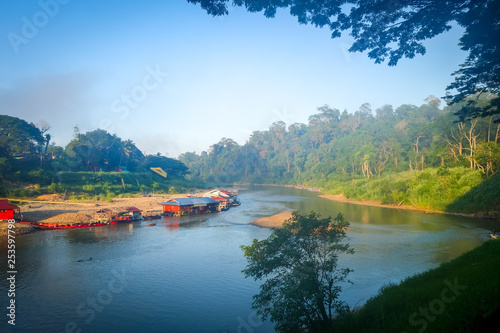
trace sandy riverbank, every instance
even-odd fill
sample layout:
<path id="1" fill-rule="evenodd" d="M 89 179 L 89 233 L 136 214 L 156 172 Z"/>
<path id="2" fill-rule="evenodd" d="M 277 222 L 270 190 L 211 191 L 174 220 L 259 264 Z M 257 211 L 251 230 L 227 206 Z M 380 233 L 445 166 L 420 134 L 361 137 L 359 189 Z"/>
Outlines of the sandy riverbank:
<path id="1" fill-rule="evenodd" d="M 399 209 L 417 211 L 424 212 L 428 214 L 444 214 L 449 215 L 470 217 L 474 218 L 499 219 L 498 213 L 494 213 L 493 215 L 485 213 L 476 213 L 470 214 L 454 212 L 449 212 L 433 210 L 411 206 L 391 204 L 383 204 L 379 201 L 360 201 L 346 198 L 342 195 L 320 194 L 319 197 L 325 198 L 329 200 L 367 206 L 395 209 Z"/>
<path id="2" fill-rule="evenodd" d="M 470 217 L 477 218 L 498 218 L 498 216 L 494 216 L 482 214 L 470 214 L 447 212 L 431 210 L 409 206 L 389 204 L 383 204 L 379 201 L 359 201 L 347 198 L 342 195 L 320 194 L 319 197 L 338 202 L 342 202 L 352 204 L 375 207 L 419 211 L 431 214 L 431 213 Z M 283 222 L 291 217 L 291 211 L 289 211 L 258 219 L 250 223 L 250 224 L 265 228 L 281 228 Z M 284 185 L 284 187 L 294 187 L 296 186 Z"/>
<path id="3" fill-rule="evenodd" d="M 157 195 L 150 197 L 126 198 L 116 198 L 110 203 L 102 201 L 88 201 L 84 202 L 76 201 L 32 201 L 19 205 L 23 217 L 23 221 L 30 222 L 55 223 L 67 224 L 70 223 L 87 223 L 94 220 L 94 214 L 96 210 L 107 208 L 118 208 L 134 206 L 142 210 L 144 216 L 149 211 L 162 211 L 162 206 L 158 203 L 166 201 L 172 198 L 178 198 L 187 197 L 187 194 L 174 194 L 170 195 Z M 16 235 L 24 234 L 39 230 L 31 225 L 16 223 L 15 225 Z M 0 222 L 0 236 L 7 235 L 8 222 Z M 203 193 L 207 190 L 198 190 L 195 194 Z"/>

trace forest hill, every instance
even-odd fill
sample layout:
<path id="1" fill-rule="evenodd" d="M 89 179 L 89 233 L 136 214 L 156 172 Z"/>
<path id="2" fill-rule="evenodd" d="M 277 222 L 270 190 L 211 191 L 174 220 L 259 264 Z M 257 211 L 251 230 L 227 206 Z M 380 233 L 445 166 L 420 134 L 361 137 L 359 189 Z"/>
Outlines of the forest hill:
<path id="1" fill-rule="evenodd" d="M 357 200 L 378 200 L 384 203 L 415 206 L 419 208 L 470 213 L 500 211 L 498 170 L 500 170 L 500 115 L 460 122 L 456 114 L 466 105 L 466 101 L 441 108 L 439 99 L 431 96 L 419 107 L 407 104 L 394 108 L 387 104 L 373 111 L 369 104 L 364 104 L 354 113 L 342 112 L 326 105 L 319 108 L 317 113 L 310 116 L 307 124 L 296 123 L 288 125 L 281 121 L 273 123 L 268 130 L 254 131 L 245 144 L 240 145 L 227 137 L 210 146 L 208 151 L 197 154 L 188 152 L 181 155 L 178 160 L 158 155 L 144 155 L 131 140 L 123 140 L 103 130 L 96 130 L 82 134 L 75 128 L 74 139 L 64 148 L 51 145 L 47 126 L 36 126 L 14 117 L 0 116 L 0 174 L 5 181 L 35 184 L 32 189 L 19 189 L 7 183 L 0 184 L 0 196 L 20 196 L 53 193 L 85 193 L 106 199 L 124 193 L 160 190 L 171 193 L 200 184 L 258 183 L 303 185 L 322 189 L 324 193 L 340 195 Z M 168 181 L 151 175 L 150 167 L 161 167 L 168 175 Z M 478 105 L 487 106 L 494 95 L 483 93 L 476 101 Z M 22 162 L 12 156 L 21 153 L 31 153 L 31 160 Z M 475 191 L 473 200 L 457 201 L 471 191 Z M 132 172 L 110 173 L 124 168 Z"/>
<path id="2" fill-rule="evenodd" d="M 179 158 L 190 170 L 189 179 L 196 182 L 227 183 L 238 182 L 276 184 L 294 184 L 320 188 L 326 193 L 340 195 L 359 200 L 378 200 L 384 203 L 416 206 L 420 208 L 447 211 L 450 205 L 474 188 L 484 196 L 465 205 L 455 205 L 453 209 L 461 212 L 474 213 L 476 208 L 488 212 L 500 209 L 500 203 L 493 198 L 500 196 L 500 182 L 495 175 L 500 169 L 500 115 L 460 122 L 456 114 L 468 101 L 440 108 L 440 100 L 430 96 L 422 106 L 402 105 L 396 108 L 386 104 L 372 112 L 370 104 L 364 104 L 354 113 L 341 112 L 326 105 L 318 108 L 318 113 L 310 116 L 308 124 L 295 123 L 288 126 L 282 121 L 274 122 L 267 131 L 254 131 L 243 146 L 226 137 L 211 146 L 207 152 L 182 154 Z M 478 99 L 478 104 L 483 105 L 490 103 L 490 97 L 484 96 Z"/>
<path id="3" fill-rule="evenodd" d="M 244 145 L 239 145 L 231 139 L 225 138 L 211 146 L 209 150 L 198 155 L 193 153 L 182 154 L 179 158 L 190 169 L 190 176 L 193 180 L 219 182 L 244 181 L 258 183 L 291 184 L 327 183 L 331 179 L 344 180 L 377 177 L 385 174 L 429 168 L 461 166 L 479 171 L 488 178 L 500 168 L 500 132 L 499 115 L 459 123 L 455 113 L 463 106 L 458 104 L 440 109 L 440 99 L 428 98 L 427 103 L 420 106 L 403 105 L 395 109 L 388 104 L 372 112 L 369 104 L 364 104 L 354 113 L 341 112 L 326 105 L 318 108 L 318 113 L 310 116 L 308 124 L 295 123 L 288 126 L 280 121 L 274 123 L 266 131 L 254 131 Z M 486 104 L 490 101 L 485 98 L 480 103 Z"/>

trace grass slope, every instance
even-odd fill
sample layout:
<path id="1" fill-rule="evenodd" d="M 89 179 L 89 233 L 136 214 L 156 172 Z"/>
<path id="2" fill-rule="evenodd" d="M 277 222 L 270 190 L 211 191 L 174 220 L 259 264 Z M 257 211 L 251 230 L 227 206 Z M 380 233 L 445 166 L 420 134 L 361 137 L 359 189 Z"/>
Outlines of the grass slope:
<path id="1" fill-rule="evenodd" d="M 410 171 L 385 175 L 378 177 L 365 178 L 346 181 L 341 181 L 334 179 L 324 182 L 309 184 L 323 189 L 326 194 L 342 194 L 348 198 L 358 200 L 374 200 L 379 201 L 383 204 L 392 204 L 407 205 L 419 208 L 440 211 L 463 213 L 480 213 L 490 215 L 498 215 L 500 211 L 500 174 L 484 180 L 483 175 L 480 171 L 462 167 L 454 168 L 429 168 L 422 171 Z"/>
<path id="2" fill-rule="evenodd" d="M 399 333 L 424 332 L 500 332 L 500 240 L 490 240 L 479 247 L 449 262 L 443 264 L 436 268 L 409 278 L 397 285 L 392 285 L 382 288 L 378 295 L 372 298 L 360 309 L 336 321 L 332 332 L 378 332 L 383 333 L 395 332 Z"/>

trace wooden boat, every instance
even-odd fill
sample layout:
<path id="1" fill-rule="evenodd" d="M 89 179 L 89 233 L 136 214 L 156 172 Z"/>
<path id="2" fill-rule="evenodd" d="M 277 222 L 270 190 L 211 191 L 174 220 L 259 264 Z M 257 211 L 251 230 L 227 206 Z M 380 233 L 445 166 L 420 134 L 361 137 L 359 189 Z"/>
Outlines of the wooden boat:
<path id="1" fill-rule="evenodd" d="M 34 225 L 42 229 L 72 229 L 85 228 L 99 226 L 105 225 L 108 223 L 101 222 L 79 223 L 66 224 L 50 223 L 35 223 L 31 222 L 33 223 L 28 223 Z"/>
<path id="2" fill-rule="evenodd" d="M 232 200 L 231 198 L 229 202 L 231 207 L 236 207 L 241 205 L 241 203 L 239 199 L 237 198 L 233 198 Z"/>
<path id="3" fill-rule="evenodd" d="M 153 222 L 152 222 L 145 225 L 146 226 L 153 226 L 157 224 Z"/>

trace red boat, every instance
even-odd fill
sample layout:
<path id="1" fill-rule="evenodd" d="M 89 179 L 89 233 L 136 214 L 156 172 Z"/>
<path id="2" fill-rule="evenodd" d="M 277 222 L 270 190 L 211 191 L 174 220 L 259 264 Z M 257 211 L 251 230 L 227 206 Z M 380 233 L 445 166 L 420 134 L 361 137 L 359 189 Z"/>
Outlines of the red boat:
<path id="1" fill-rule="evenodd" d="M 79 223 L 64 224 L 52 223 L 50 223 L 28 222 L 24 222 L 22 223 L 35 225 L 37 227 L 43 229 L 70 229 L 85 228 L 99 226 L 106 225 L 106 223 L 102 222 Z"/>

